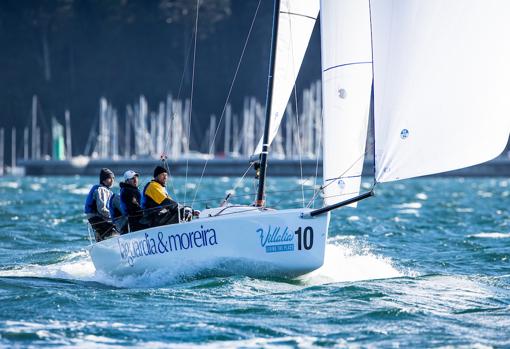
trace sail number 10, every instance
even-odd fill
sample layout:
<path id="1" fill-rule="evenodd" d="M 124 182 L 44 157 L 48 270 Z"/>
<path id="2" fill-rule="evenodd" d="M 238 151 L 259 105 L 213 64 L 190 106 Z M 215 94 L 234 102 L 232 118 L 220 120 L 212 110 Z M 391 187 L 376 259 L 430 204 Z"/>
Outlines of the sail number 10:
<path id="1" fill-rule="evenodd" d="M 300 227 L 295 231 L 295 235 L 297 235 L 298 239 L 298 250 L 302 250 L 302 246 L 306 250 L 310 250 L 313 246 L 313 242 L 314 236 L 312 227 L 307 226 L 309 227 L 304 228 L 304 230 Z"/>

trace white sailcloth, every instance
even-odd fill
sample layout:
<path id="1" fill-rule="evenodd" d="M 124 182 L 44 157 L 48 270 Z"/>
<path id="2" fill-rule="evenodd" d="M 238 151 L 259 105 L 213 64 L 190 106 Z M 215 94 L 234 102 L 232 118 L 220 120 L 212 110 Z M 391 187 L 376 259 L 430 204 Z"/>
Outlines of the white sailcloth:
<path id="1" fill-rule="evenodd" d="M 374 73 L 376 176 L 378 183 L 442 172 L 474 165 L 494 158 L 505 148 L 510 132 L 510 22 L 507 17 L 510 12 L 510 1 L 504 0 L 371 0 L 371 12 L 373 41 Z"/>
<path id="2" fill-rule="evenodd" d="M 325 204 L 330 205 L 358 195 L 361 182 L 361 174 L 363 167 L 368 121 L 372 80 L 372 64 L 370 26 L 370 14 L 368 0 L 322 0 L 321 5 L 322 78 L 323 90 L 323 169 Z"/>
<path id="3" fill-rule="evenodd" d="M 276 135 L 298 74 L 314 27 L 319 10 L 319 0 L 281 0 L 278 26 L 277 45 L 275 60 L 275 70 L 273 82 L 273 94 L 271 106 L 271 118 L 269 134 L 269 146 Z M 260 154 L 262 150 L 262 137 L 255 150 L 254 154 Z"/>

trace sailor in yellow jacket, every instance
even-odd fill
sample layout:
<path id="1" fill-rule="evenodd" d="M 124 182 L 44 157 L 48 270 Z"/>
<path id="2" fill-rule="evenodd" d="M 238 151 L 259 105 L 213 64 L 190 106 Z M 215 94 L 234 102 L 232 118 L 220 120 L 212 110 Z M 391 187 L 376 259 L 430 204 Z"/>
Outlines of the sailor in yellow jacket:
<path id="1" fill-rule="evenodd" d="M 157 166 L 154 171 L 154 179 L 147 184 L 143 190 L 141 203 L 144 210 L 144 216 L 148 219 L 150 226 L 157 226 L 169 224 L 179 223 L 179 213 L 182 213 L 184 218 L 184 211 L 180 212 L 178 203 L 170 197 L 166 189 L 166 183 L 168 179 L 168 171 L 163 167 Z"/>

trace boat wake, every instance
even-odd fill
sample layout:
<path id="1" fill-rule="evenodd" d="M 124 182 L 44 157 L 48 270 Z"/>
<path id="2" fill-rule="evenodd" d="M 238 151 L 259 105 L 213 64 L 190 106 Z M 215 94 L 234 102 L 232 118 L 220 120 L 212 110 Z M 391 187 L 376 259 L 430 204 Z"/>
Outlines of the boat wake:
<path id="1" fill-rule="evenodd" d="M 326 248 L 324 264 L 322 267 L 311 273 L 298 277 L 304 284 L 315 285 L 330 283 L 359 281 L 366 280 L 392 278 L 406 276 L 417 276 L 412 272 L 402 272 L 395 268 L 390 258 L 376 255 L 366 246 L 360 243 L 353 237 L 338 236 L 329 239 Z"/>
<path id="2" fill-rule="evenodd" d="M 141 275 L 123 276 L 113 276 L 104 274 L 96 270 L 87 251 L 80 251 L 68 254 L 57 263 L 44 265 L 36 264 L 25 265 L 11 269 L 0 270 L 0 277 L 28 277 L 58 279 L 85 282 L 94 282 L 113 287 L 130 288 L 137 288 L 158 287 L 180 283 L 194 279 L 215 276 L 214 271 L 219 271 L 220 276 L 235 275 L 240 268 L 230 269 L 229 265 L 187 266 L 182 266 L 174 272 L 167 270 L 146 273 Z M 378 256 L 365 247 L 360 246 L 353 238 L 336 238 L 329 239 L 326 246 L 325 263 L 321 268 L 313 272 L 294 279 L 305 285 L 317 285 L 329 283 L 389 278 L 408 276 L 395 268 L 389 258 Z"/>

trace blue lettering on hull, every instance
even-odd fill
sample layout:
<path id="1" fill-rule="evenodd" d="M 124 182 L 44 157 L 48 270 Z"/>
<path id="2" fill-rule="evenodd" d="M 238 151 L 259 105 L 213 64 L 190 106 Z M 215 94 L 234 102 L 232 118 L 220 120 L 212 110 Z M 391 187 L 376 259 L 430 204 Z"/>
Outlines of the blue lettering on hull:
<path id="1" fill-rule="evenodd" d="M 294 235 L 290 232 L 288 227 L 282 228 L 278 226 L 274 227 L 269 226 L 268 230 L 264 232 L 264 229 L 260 228 L 256 231 L 260 239 L 260 243 L 261 247 L 265 248 L 266 253 L 285 252 L 294 251 Z"/>
<path id="2" fill-rule="evenodd" d="M 162 232 L 158 232 L 157 236 L 151 237 L 147 232 L 143 239 L 127 239 L 119 238 L 118 243 L 121 259 L 132 266 L 137 258 L 145 257 L 151 255 L 164 254 L 196 248 L 201 248 L 218 244 L 216 232 L 214 228 L 206 229 L 202 225 L 200 230 L 194 231 L 187 233 L 178 233 L 167 235 Z"/>
<path id="3" fill-rule="evenodd" d="M 294 245 L 292 244 L 284 244 L 282 245 L 274 245 L 266 246 L 266 252 L 268 253 L 279 252 L 294 251 Z"/>

